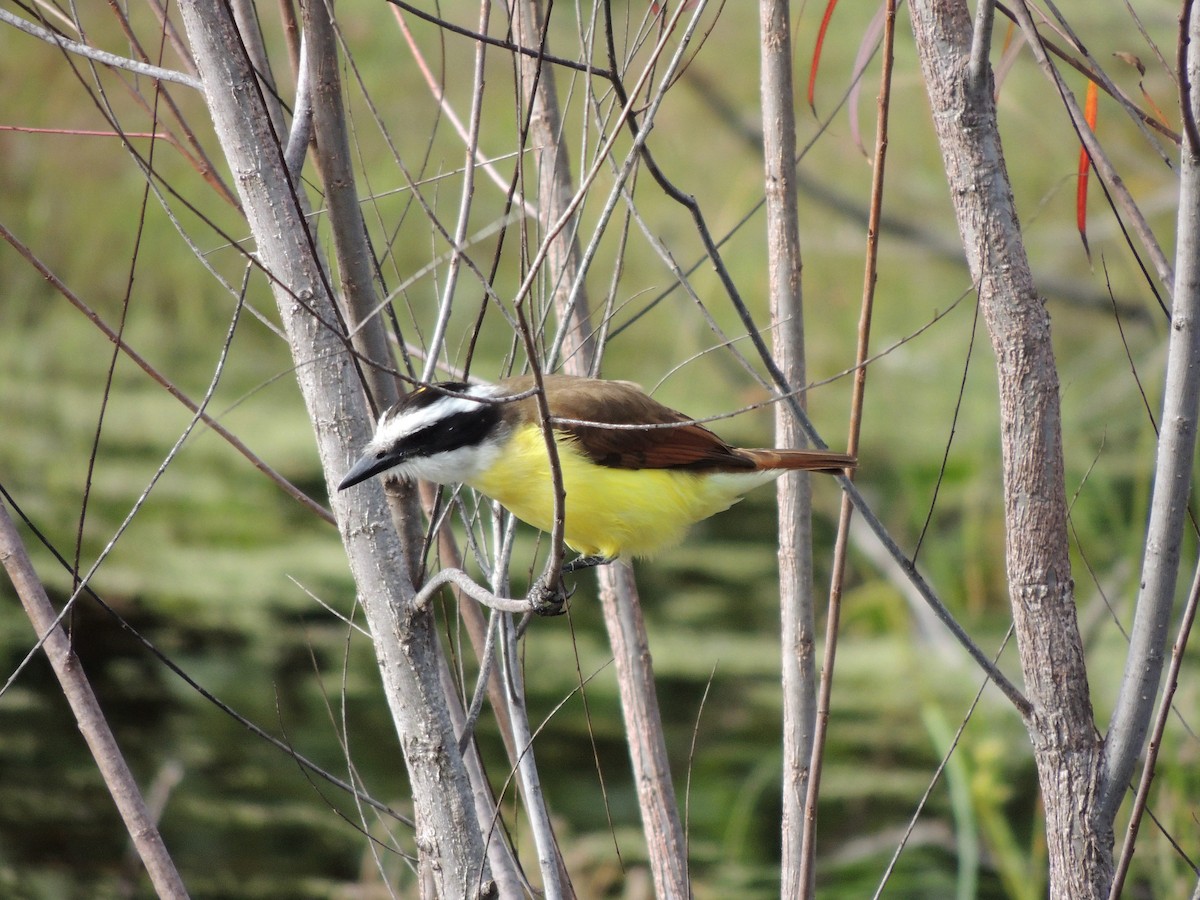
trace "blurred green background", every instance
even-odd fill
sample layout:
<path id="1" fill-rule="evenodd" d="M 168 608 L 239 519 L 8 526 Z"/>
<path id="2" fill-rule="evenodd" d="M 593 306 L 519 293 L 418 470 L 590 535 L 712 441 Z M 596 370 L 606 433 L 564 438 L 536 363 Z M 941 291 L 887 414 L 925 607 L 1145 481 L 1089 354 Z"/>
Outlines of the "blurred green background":
<path id="1" fill-rule="evenodd" d="M 405 774 L 368 641 L 314 600 L 361 622 L 337 533 L 278 491 L 217 436 L 201 427 L 187 441 L 91 583 L 112 610 L 207 689 L 306 755 L 404 811 Z M 1008 627 L 996 401 L 991 355 L 964 269 L 906 19 L 900 15 L 873 347 L 878 352 L 944 318 L 871 364 L 858 482 L 903 546 L 913 548 L 927 524 L 919 565 L 985 650 L 999 649 Z M 1023 53 L 1000 89 L 1001 121 L 1030 256 L 1052 314 L 1060 363 L 1076 588 L 1101 729 L 1121 671 L 1153 459 L 1154 435 L 1127 352 L 1152 410 L 1158 410 L 1166 322 L 1093 184 L 1088 262 L 1073 224 L 1077 143 L 1045 80 Z M 117 139 L 80 133 L 105 129 L 91 74 L 49 47 L 3 28 L 0 55 L 2 125 L 70 130 L 65 134 L 0 131 L 0 220 L 115 329 L 128 293 L 125 339 L 196 400 L 208 386 L 235 305 L 204 265 L 237 286 L 243 261 L 222 233 L 243 240 L 247 229 L 165 141 L 153 146 L 154 183 L 170 185 L 174 225 Z M 116 619 L 85 598 L 70 616 L 73 639 L 137 775 L 163 803 L 162 831 L 195 897 L 386 897 L 385 877 L 413 895 L 405 826 L 373 815 L 228 718 L 160 664 Z M 638 568 L 697 897 L 777 897 L 780 703 L 773 494 L 766 489 L 698 528 L 686 544 Z M 852 552 L 820 814 L 821 896 L 858 897 L 871 894 L 982 680 L 947 635 L 912 606 L 865 536 Z M 586 578 L 566 618 L 535 622 L 524 647 L 532 720 L 550 717 L 535 747 L 580 897 L 644 896 L 649 884 L 607 643 Z M 112 345 L 9 247 L 0 245 L 0 483 L 62 554 L 72 558 Z M 35 653 L 0 697 L 0 895 L 45 898 L 143 896 L 148 889 L 48 668 Z M 1027 735 L 996 691 L 986 691 L 907 845 L 884 897 L 1036 897 L 1044 894 L 1042 823 Z M 762 212 L 737 227 L 761 197 L 756 18 L 730 5 L 666 99 L 648 145 L 670 178 L 697 198 L 722 245 L 726 262 L 760 323 L 768 321 Z M 868 69 L 857 108 L 837 110 L 872 8 L 843 3 L 826 42 L 814 115 L 799 109 L 801 215 L 810 378 L 832 379 L 852 364 L 871 168 L 855 145 L 851 115 L 871 143 L 878 65 Z M 603 374 L 641 381 L 661 399 L 699 417 L 730 412 L 764 397 L 678 289 L 635 320 L 673 281 L 635 225 L 625 246 L 608 235 L 588 283 L 594 308 L 617 305 Z M 263 320 L 244 313 L 209 411 L 275 468 L 320 500 L 326 489 L 266 282 L 256 275 L 247 298 Z M 383 125 L 443 222 L 455 221 L 464 151 L 425 89 L 385 5 L 341 10 L 344 39 Z M 189 421 L 188 412 L 123 357 L 115 367 L 82 530 L 81 567 L 90 568 Z M 392 290 L 445 252 L 410 195 L 355 80 L 347 72 L 365 214 Z M 1100 136 L 1170 254 L 1176 177 L 1110 101 L 1101 101 Z M 1197 743 L 1187 726 L 1171 726 L 1151 803 L 1158 822 L 1184 846 L 1196 847 Z M 1146 91 L 1172 111 L 1174 86 L 1132 28 L 1123 4 L 1062 3 L 1096 60 L 1134 52 L 1147 63 Z M 1195 881 L 1162 832 L 1145 825 L 1128 896 L 1180 896 Z M 499 51 L 491 56 L 481 144 L 507 178 L 513 141 L 511 62 Z M 700 257 L 688 217 L 640 174 L 635 195 L 647 227 L 685 267 Z M 469 108 L 472 44 L 410 22 L 460 115 Z M 429 335 L 445 261 L 398 296 L 397 314 L 412 342 Z M 0 661 L 7 681 L 34 644 L 8 581 L 0 582 Z M 844 445 L 847 378 L 810 392 L 809 407 L 829 444 Z M 838 492 L 816 484 L 818 597 L 827 583 Z M 447 347 L 460 364 L 482 291 L 464 276 Z M 486 318 L 475 374 L 499 373 L 512 338 L 495 313 Z M 560 72 L 575 172 L 596 136 L 581 137 L 582 85 Z M 106 100 L 126 131 L 147 133 L 151 123 L 110 74 L 101 75 Z M 742 333 L 708 264 L 690 282 L 731 336 Z M 732 442 L 770 443 L 770 413 L 759 411 L 715 424 Z M 71 576 L 25 531 L 39 571 L 59 602 L 70 594 Z M 1173 49 L 1176 6 L 1156 1 L 1139 10 L 1153 39 Z M 797 83 L 803 86 L 818 24 L 812 5 L 797 12 Z M 489 228 L 503 210 L 501 191 L 480 178 L 470 232 Z M 479 731 L 495 784 L 504 784 L 503 755 L 486 712 Z M 178 102 L 217 159 L 200 100 L 179 89 Z M 495 285 L 507 297 L 520 280 L 513 233 Z M 88 32 L 101 47 L 123 46 L 112 21 L 94 9 Z M 567 56 L 579 43 L 562 10 L 550 43 Z M 1175 702 L 1185 719 L 1196 709 L 1196 678 L 1185 677 Z M 1113 60 L 1110 74 L 1137 97 L 1137 71 Z M 496 247 L 494 233 L 470 248 L 485 270 Z M 473 24 L 471 4 L 445 3 L 444 16 Z M 447 606 L 447 646 L 457 652 L 464 637 Z M 274 12 L 262 12 L 274 51 L 279 51 Z M 595 222 L 605 178 L 582 216 Z M 1011 646 L 1001 664 L 1019 678 Z"/>

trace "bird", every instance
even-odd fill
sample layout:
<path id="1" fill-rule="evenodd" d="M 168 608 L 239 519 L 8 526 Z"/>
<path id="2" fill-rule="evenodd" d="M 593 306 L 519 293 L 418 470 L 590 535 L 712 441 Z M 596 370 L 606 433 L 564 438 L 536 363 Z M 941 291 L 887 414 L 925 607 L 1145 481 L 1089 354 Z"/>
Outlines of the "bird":
<path id="1" fill-rule="evenodd" d="M 541 376 L 552 425 L 565 497 L 563 543 L 582 555 L 567 570 L 576 570 L 622 558 L 651 556 L 679 542 L 692 525 L 730 507 L 749 491 L 793 469 L 838 474 L 857 466 L 853 456 L 825 450 L 737 448 L 695 420 L 655 400 L 632 382 L 552 374 Z M 539 422 L 537 383 L 532 375 L 520 375 L 494 383 L 436 382 L 418 387 L 380 415 L 374 435 L 337 487 L 340 492 L 383 472 L 402 479 L 465 485 L 500 503 L 517 518 L 545 532 L 552 531 L 555 509 L 552 471 L 544 433 Z"/>

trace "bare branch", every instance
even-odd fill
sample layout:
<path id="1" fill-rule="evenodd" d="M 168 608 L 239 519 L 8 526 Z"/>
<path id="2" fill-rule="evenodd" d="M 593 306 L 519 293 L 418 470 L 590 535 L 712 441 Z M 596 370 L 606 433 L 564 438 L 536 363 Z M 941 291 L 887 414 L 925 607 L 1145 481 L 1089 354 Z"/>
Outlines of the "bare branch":
<path id="1" fill-rule="evenodd" d="M 562 900 L 566 896 L 575 897 L 558 845 L 549 810 L 546 805 L 533 750 L 533 738 L 526 705 L 517 627 L 509 615 L 501 619 L 501 658 L 505 673 L 506 694 L 518 752 L 516 775 L 522 786 L 522 794 L 534 839 L 544 895 L 549 900 Z"/>
<path id="2" fill-rule="evenodd" d="M 187 898 L 187 891 L 162 840 L 155 821 L 147 808 L 133 775 L 124 759 L 87 678 L 75 655 L 69 638 L 63 629 L 27 554 L 5 505 L 0 502 L 0 564 L 5 568 L 39 637 L 42 647 L 56 674 L 105 783 L 158 895 L 164 898 Z"/>
<path id="3" fill-rule="evenodd" d="M 985 80 L 990 78 L 990 66 L 989 61 L 995 13 L 995 0 L 979 0 L 976 9 L 969 64 L 969 73 L 972 83 L 978 86 L 984 84 Z"/>
<path id="4" fill-rule="evenodd" d="M 865 398 L 867 369 L 865 363 L 870 354 L 870 337 L 877 277 L 879 231 L 882 211 L 888 140 L 888 121 L 894 60 L 895 0 L 887 0 L 884 6 L 884 27 L 879 95 L 877 102 L 876 133 L 873 157 L 871 203 L 867 229 L 866 256 L 856 351 L 847 452 L 857 457 Z M 807 794 L 805 800 L 803 863 L 810 876 L 801 885 L 810 892 L 815 881 L 814 861 L 815 857 L 817 805 L 831 702 L 832 684 L 848 549 L 850 545 L 853 504 L 848 494 L 843 493 L 833 557 L 825 640 L 817 702 L 817 711 Z M 844 477 L 853 480 L 852 471 Z"/>
<path id="5" fill-rule="evenodd" d="M 323 265 L 306 222 L 304 203 L 293 191 L 280 148 L 227 6 L 216 0 L 190 0 L 180 6 L 218 136 L 232 171 L 255 174 L 237 181 L 263 267 L 268 273 L 296 364 L 297 377 L 315 429 L 318 448 L 328 484 L 335 485 L 357 449 L 366 443 L 369 415 L 342 335 L 332 327 L 339 321 Z M 441 897 L 474 897 L 494 890 L 466 764 L 458 746 L 441 678 L 442 664 L 435 624 L 428 611 L 413 607 L 412 542 L 377 524 L 390 518 L 382 487 L 373 482 L 332 497 L 342 537 L 381 663 L 384 686 L 404 753 L 412 791 L 422 871 Z"/>
<path id="6" fill-rule="evenodd" d="M 653 668 L 633 570 L 623 565 L 610 565 L 603 568 L 600 588 L 607 630 L 614 657 L 631 758 L 655 884 L 656 897 L 690 897 L 685 838 L 678 811 L 656 693 Z"/>
<path id="7" fill-rule="evenodd" d="M 465 572 L 459 569 L 449 568 L 441 570 L 431 577 L 414 596 L 413 605 L 418 608 L 425 608 L 439 589 L 449 584 L 477 602 L 489 608 L 509 613 L 522 614 L 535 611 L 533 603 L 527 599 L 514 599 L 499 597 L 475 581 Z"/>
<path id="8" fill-rule="evenodd" d="M 1056 87 L 1078 135 L 1088 152 L 1098 176 L 1122 213 L 1129 218 L 1134 231 L 1150 258 L 1151 263 L 1159 279 L 1168 292 L 1173 291 L 1174 273 L 1151 228 L 1089 125 L 1083 112 L 1071 91 L 1051 61 L 1029 13 L 1025 0 L 1019 0 L 1015 5 L 1014 14 L 1037 61 L 1047 76 Z"/>
<path id="9" fill-rule="evenodd" d="M 422 380 L 430 381 L 442 351 L 445 334 L 453 308 L 453 299 L 461 264 L 466 255 L 463 245 L 468 229 L 474 193 L 475 173 L 474 159 L 478 149 L 487 43 L 480 41 L 476 44 L 473 74 L 472 105 L 469 117 L 469 132 L 466 139 L 466 155 L 458 211 L 458 223 L 450 243 L 457 251 L 451 255 L 433 334 L 428 343 L 428 354 Z M 492 4 L 489 0 L 481 0 L 479 33 L 486 33 Z"/>
<path id="10" fill-rule="evenodd" d="M 145 63 L 113 54 L 67 38 L 36 24 L 21 18 L 0 7 L 0 23 L 6 24 L 68 52 L 76 54 L 104 65 L 129 71 L 135 74 L 163 81 L 177 83 L 198 91 L 204 90 L 201 82 L 189 74 Z"/>
<path id="11" fill-rule="evenodd" d="M 1197 406 L 1200 401 L 1200 147 L 1190 139 L 1182 143 L 1177 231 L 1176 276 L 1158 449 L 1140 585 L 1131 633 L 1130 649 L 1107 737 L 1099 817 L 1111 823 L 1125 794 L 1133 768 L 1142 749 L 1160 683 L 1169 624 L 1173 606 L 1197 437 Z M 1189 20 L 1181 23 L 1181 41 L 1191 37 L 1185 68 L 1179 75 L 1184 117 L 1196 118 L 1200 103 L 1200 93 L 1186 91 L 1185 84 L 1200 82 L 1200 7 L 1192 7 Z"/>
<path id="12" fill-rule="evenodd" d="M 811 480 L 804 472 L 782 476 L 776 483 L 779 529 L 778 555 L 781 628 L 780 638 L 783 697 L 783 729 L 781 897 L 808 896 L 815 882 L 811 861 L 812 841 L 806 811 L 816 814 L 806 803 L 812 787 L 812 761 L 819 723 L 815 694 L 815 618 L 813 582 Z M 792 74 L 793 57 L 789 3 L 784 0 L 759 0 L 760 73 L 769 291 L 774 353 L 781 371 L 793 385 L 807 383 L 796 177 L 795 97 Z M 775 406 L 775 431 L 777 446 L 806 447 L 806 438 L 790 411 L 783 404 Z"/>
<path id="13" fill-rule="evenodd" d="M 1108 900 L 1120 900 L 1126 876 L 1135 851 L 1137 837 L 1142 819 L 1147 809 L 1150 788 L 1152 784 L 1168 718 L 1171 712 L 1188 641 L 1200 601 L 1200 567 L 1197 566 L 1172 653 L 1171 665 L 1168 672 L 1167 683 L 1161 697 L 1128 825 L 1123 848 L 1117 863 Z"/>

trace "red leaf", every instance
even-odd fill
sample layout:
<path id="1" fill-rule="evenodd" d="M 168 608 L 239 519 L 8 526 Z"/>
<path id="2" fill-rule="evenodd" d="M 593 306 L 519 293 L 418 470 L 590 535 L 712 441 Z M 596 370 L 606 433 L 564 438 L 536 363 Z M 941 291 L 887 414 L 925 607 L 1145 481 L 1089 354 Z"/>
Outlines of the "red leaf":
<path id="1" fill-rule="evenodd" d="M 814 49 L 807 89 L 807 101 L 815 117 L 816 113 L 814 96 L 815 92 L 815 83 L 825 36 L 838 0 L 828 0 L 826 8 L 820 26 Z"/>
<path id="2" fill-rule="evenodd" d="M 1081 146 L 1078 167 L 1076 206 L 1077 227 L 1090 263 L 1091 256 L 1086 234 L 1087 214 L 1087 198 L 1090 164 L 1091 160 L 1085 145 Z M 1085 119 L 1090 129 L 1094 132 L 1096 127 L 1098 112 L 1098 87 L 1094 81 L 1089 80 L 1087 89 L 1085 105 Z"/>

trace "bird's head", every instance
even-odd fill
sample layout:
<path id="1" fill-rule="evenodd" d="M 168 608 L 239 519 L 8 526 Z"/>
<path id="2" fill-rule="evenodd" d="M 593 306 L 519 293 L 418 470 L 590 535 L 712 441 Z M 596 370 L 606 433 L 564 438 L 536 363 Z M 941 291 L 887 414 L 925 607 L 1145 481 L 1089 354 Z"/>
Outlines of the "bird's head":
<path id="1" fill-rule="evenodd" d="M 338 486 L 339 492 L 385 471 L 404 479 L 421 479 L 443 484 L 465 481 L 488 468 L 495 460 L 509 430 L 505 422 L 504 404 L 495 402 L 501 391 L 494 385 L 445 382 L 418 388 L 381 415 L 374 436 L 359 459 L 346 474 Z"/>

